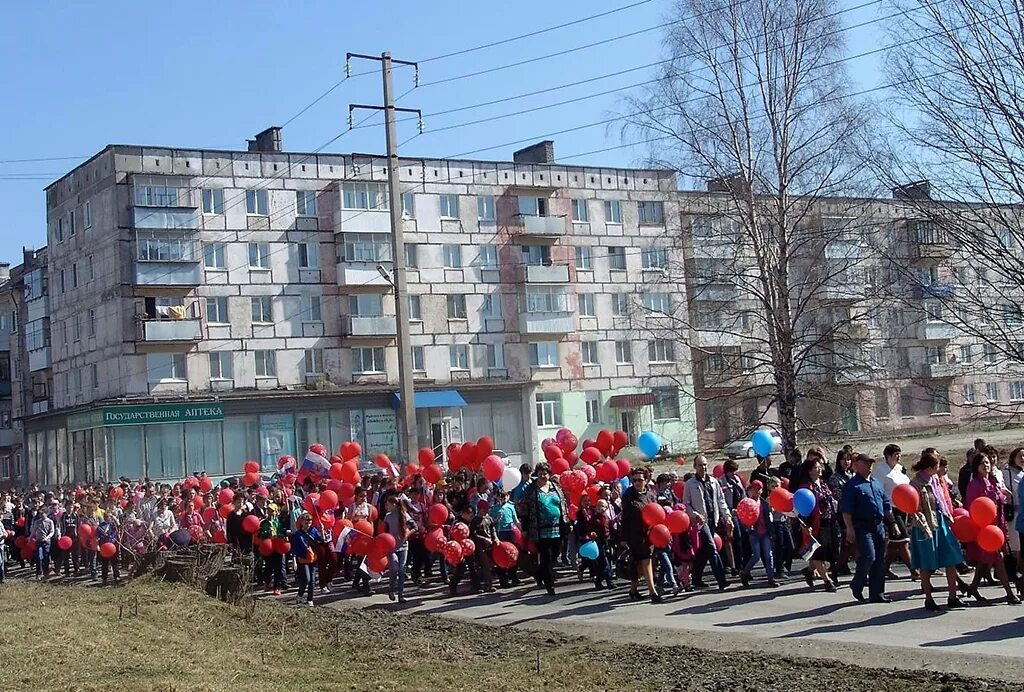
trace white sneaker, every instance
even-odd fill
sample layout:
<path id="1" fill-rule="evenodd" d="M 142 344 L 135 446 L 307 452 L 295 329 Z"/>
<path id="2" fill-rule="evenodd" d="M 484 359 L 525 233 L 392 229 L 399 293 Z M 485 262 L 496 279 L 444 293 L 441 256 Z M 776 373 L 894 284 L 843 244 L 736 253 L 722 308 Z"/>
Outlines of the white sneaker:
<path id="1" fill-rule="evenodd" d="M 314 602 L 311 600 L 310 600 L 306 602 L 306 604 L 308 607 L 312 607 L 314 606 Z"/>
<path id="2" fill-rule="evenodd" d="M 329 585 L 325 585 L 320 587 L 321 592 L 328 593 L 332 592 L 331 591 Z"/>

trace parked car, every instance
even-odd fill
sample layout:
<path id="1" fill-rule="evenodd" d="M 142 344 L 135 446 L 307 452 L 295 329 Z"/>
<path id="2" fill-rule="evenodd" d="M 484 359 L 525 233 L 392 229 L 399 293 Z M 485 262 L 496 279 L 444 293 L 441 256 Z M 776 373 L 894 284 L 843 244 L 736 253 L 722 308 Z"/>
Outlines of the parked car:
<path id="1" fill-rule="evenodd" d="M 725 455 L 731 458 L 741 458 L 739 457 L 753 458 L 755 455 L 750 435 L 728 443 L 722 450 Z M 780 453 L 782 450 L 782 439 L 780 434 L 776 430 L 764 428 L 769 431 L 773 439 L 773 446 L 772 453 Z"/>

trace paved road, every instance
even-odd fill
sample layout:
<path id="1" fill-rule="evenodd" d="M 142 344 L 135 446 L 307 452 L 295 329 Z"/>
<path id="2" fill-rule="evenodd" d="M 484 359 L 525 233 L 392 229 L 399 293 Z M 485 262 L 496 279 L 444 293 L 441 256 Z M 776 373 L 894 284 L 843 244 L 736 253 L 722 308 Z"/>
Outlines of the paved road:
<path id="1" fill-rule="evenodd" d="M 560 631 L 614 641 L 637 641 L 655 644 L 687 644 L 724 652 L 753 651 L 831 659 L 873 667 L 893 667 L 965 673 L 1024 682 L 1024 607 L 1012 607 L 1002 603 L 974 606 L 965 610 L 933 614 L 925 611 L 917 584 L 905 579 L 891 583 L 889 593 L 896 601 L 891 605 L 855 603 L 847 588 L 833 595 L 819 590 L 810 594 L 804 582 L 793 580 L 776 590 L 733 587 L 724 592 L 702 591 L 682 595 L 659 605 L 629 602 L 625 589 L 599 592 L 567 575 L 559 583 L 559 595 L 553 598 L 536 589 L 523 587 L 490 595 L 450 597 L 437 590 L 419 600 L 415 586 L 409 589 L 410 602 L 406 606 L 392 605 L 382 596 L 334 601 L 337 607 L 376 603 L 392 609 L 471 620 L 484 624 Z M 991 598 L 1001 597 L 998 589 L 988 588 Z"/>

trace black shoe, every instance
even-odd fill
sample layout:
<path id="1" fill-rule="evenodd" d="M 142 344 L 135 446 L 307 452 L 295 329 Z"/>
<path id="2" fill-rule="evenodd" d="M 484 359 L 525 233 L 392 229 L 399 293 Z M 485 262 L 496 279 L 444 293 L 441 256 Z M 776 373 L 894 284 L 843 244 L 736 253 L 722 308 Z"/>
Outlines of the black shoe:
<path id="1" fill-rule="evenodd" d="M 936 612 L 941 611 L 939 607 L 931 597 L 925 599 L 924 605 L 925 609 L 932 612 Z"/>
<path id="2" fill-rule="evenodd" d="M 641 594 L 638 591 L 630 590 L 628 595 L 629 595 L 630 600 L 635 601 L 641 600 L 642 598 Z"/>
<path id="3" fill-rule="evenodd" d="M 661 595 L 655 592 L 650 595 L 650 600 L 652 604 L 658 604 L 663 602 L 663 599 Z"/>
<path id="4" fill-rule="evenodd" d="M 880 603 L 887 604 L 892 603 L 892 599 L 885 594 L 879 596 L 870 598 L 870 603 Z"/>
<path id="5" fill-rule="evenodd" d="M 595 584 L 595 590 L 600 591 L 605 589 L 605 586 L 601 583 L 599 582 Z"/>
<path id="6" fill-rule="evenodd" d="M 947 607 L 951 610 L 956 609 L 960 609 L 968 607 L 968 605 L 958 597 L 951 597 L 947 599 Z"/>
<path id="7" fill-rule="evenodd" d="M 814 584 L 814 574 L 810 569 L 806 568 L 801 572 L 808 586 L 813 588 Z"/>
<path id="8" fill-rule="evenodd" d="M 988 602 L 989 599 L 981 595 L 977 588 L 973 586 L 969 586 L 967 593 L 977 601 L 975 602 L 982 603 Z"/>
<path id="9" fill-rule="evenodd" d="M 1010 593 L 1007 597 L 1007 605 L 1021 605 L 1022 602 L 1021 599 L 1014 594 Z"/>
<path id="10" fill-rule="evenodd" d="M 731 583 L 726 580 L 724 580 L 718 584 L 718 589 L 719 591 L 723 591 L 727 589 L 730 585 L 730 584 Z"/>
<path id="11" fill-rule="evenodd" d="M 850 589 L 852 590 L 852 594 L 857 601 L 862 603 L 866 602 L 863 592 Z"/>
<path id="12" fill-rule="evenodd" d="M 708 584 L 702 581 L 694 581 L 692 585 L 694 589 L 705 589 L 709 588 Z"/>
<path id="13" fill-rule="evenodd" d="M 554 588 L 549 586 L 550 587 L 547 587 L 546 591 L 549 596 L 553 596 L 556 595 Z"/>
<path id="14" fill-rule="evenodd" d="M 748 587 L 751 579 L 751 575 L 745 571 L 740 573 L 740 578 L 742 585 L 744 588 Z"/>
<path id="15" fill-rule="evenodd" d="M 833 593 L 837 592 L 837 588 L 835 584 L 831 582 L 829 582 L 825 584 L 824 589 L 828 592 Z"/>

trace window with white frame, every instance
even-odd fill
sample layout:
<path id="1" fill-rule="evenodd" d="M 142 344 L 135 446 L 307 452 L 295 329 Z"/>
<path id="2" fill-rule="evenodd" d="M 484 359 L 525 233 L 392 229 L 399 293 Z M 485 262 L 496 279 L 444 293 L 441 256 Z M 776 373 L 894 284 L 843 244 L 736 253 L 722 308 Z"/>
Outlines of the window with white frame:
<path id="1" fill-rule="evenodd" d="M 315 243 L 302 242 L 297 244 L 298 262 L 299 268 L 305 268 L 314 269 L 318 267 L 318 245 Z"/>
<path id="2" fill-rule="evenodd" d="M 629 295 L 624 293 L 616 293 L 612 295 L 613 301 L 613 315 L 618 316 L 627 316 L 630 312 Z"/>
<path id="3" fill-rule="evenodd" d="M 583 316 L 593 317 L 596 316 L 595 297 L 593 293 L 578 293 L 579 314 Z"/>
<path id="4" fill-rule="evenodd" d="M 557 342 L 551 341 L 543 342 L 531 342 L 529 345 L 529 351 L 530 365 L 533 367 L 558 367 L 559 363 L 558 358 L 558 346 Z"/>
<path id="5" fill-rule="evenodd" d="M 425 372 L 425 355 L 423 346 L 411 346 L 412 366 L 414 372 Z"/>
<path id="6" fill-rule="evenodd" d="M 228 301 L 228 297 L 206 297 L 206 312 L 207 322 L 213 324 L 229 324 Z"/>
<path id="7" fill-rule="evenodd" d="M 585 246 L 577 245 L 575 248 L 575 268 L 578 270 L 592 270 L 592 250 L 590 246 Z"/>
<path id="8" fill-rule="evenodd" d="M 599 393 L 594 391 L 587 391 L 585 395 L 585 407 L 586 421 L 589 423 L 596 423 L 600 422 L 600 402 Z"/>
<path id="9" fill-rule="evenodd" d="M 1003 318 L 1004 324 L 1008 327 L 1019 327 L 1022 323 L 1022 315 L 1020 306 L 1009 304 L 1003 305 Z"/>
<path id="10" fill-rule="evenodd" d="M 363 347 L 351 349 L 352 361 L 352 370 L 354 374 L 382 373 L 386 371 L 385 354 L 385 349 L 382 347 Z"/>
<path id="11" fill-rule="evenodd" d="M 250 269 L 270 269 L 269 258 L 269 243 L 248 243 L 248 257 Z"/>
<path id="12" fill-rule="evenodd" d="M 664 204 L 660 201 L 640 201 L 638 204 L 638 221 L 640 225 L 660 225 L 664 224 Z"/>
<path id="13" fill-rule="evenodd" d="M 255 370 L 256 378 L 272 378 L 277 376 L 276 361 L 276 351 L 272 350 L 254 350 Z"/>
<path id="14" fill-rule="evenodd" d="M 505 367 L 503 343 L 486 343 L 486 349 L 487 367 L 490 369 L 504 369 Z"/>
<path id="15" fill-rule="evenodd" d="M 671 311 L 671 301 L 669 293 L 657 292 L 646 292 L 643 297 L 643 304 L 645 309 L 649 312 L 668 315 Z"/>
<path id="16" fill-rule="evenodd" d="M 485 195 L 477 197 L 477 215 L 478 221 L 490 222 L 494 222 L 496 217 L 495 212 L 495 197 Z"/>
<path id="17" fill-rule="evenodd" d="M 997 402 L 1000 400 L 999 383 L 995 382 L 988 382 L 986 385 L 986 398 L 987 402 Z"/>
<path id="18" fill-rule="evenodd" d="M 453 344 L 449 346 L 450 369 L 462 371 L 469 369 L 468 346 L 464 344 Z"/>
<path id="19" fill-rule="evenodd" d="M 616 364 L 628 364 L 632 363 L 631 343 L 627 340 L 619 340 L 615 342 L 616 358 Z"/>
<path id="20" fill-rule="evenodd" d="M 148 381 L 152 383 L 171 381 L 187 381 L 186 357 L 184 353 L 152 353 L 146 355 L 146 367 Z"/>
<path id="21" fill-rule="evenodd" d="M 356 182 L 343 183 L 342 208 L 348 210 L 385 210 L 389 209 L 388 198 L 385 185 L 378 183 Z"/>
<path id="22" fill-rule="evenodd" d="M 48 330 L 44 328 L 45 319 L 38 319 L 27 322 L 25 326 L 25 348 L 30 351 L 42 349 L 50 345 Z"/>
<path id="23" fill-rule="evenodd" d="M 204 267 L 207 269 L 222 270 L 226 268 L 225 261 L 225 247 L 224 243 L 216 242 L 204 243 L 203 249 L 204 257 Z"/>
<path id="24" fill-rule="evenodd" d="M 984 364 L 994 364 L 998 362 L 998 351 L 996 345 L 988 343 L 984 344 Z"/>
<path id="25" fill-rule="evenodd" d="M 625 247 L 619 246 L 610 246 L 608 248 L 609 270 L 626 270 L 626 256 Z"/>
<path id="26" fill-rule="evenodd" d="M 83 227 L 86 229 L 91 228 L 92 224 L 91 201 L 85 201 L 83 208 Z"/>
<path id="27" fill-rule="evenodd" d="M 381 294 L 349 294 L 349 314 L 355 316 L 375 317 L 383 315 L 383 302 Z"/>
<path id="28" fill-rule="evenodd" d="M 208 188 L 202 190 L 202 212 L 205 214 L 218 215 L 224 213 L 224 189 L 212 189 Z"/>
<path id="29" fill-rule="evenodd" d="M 599 363 L 598 358 L 598 343 L 595 341 L 581 341 L 582 364 L 587 365 L 596 365 Z"/>
<path id="30" fill-rule="evenodd" d="M 314 323 L 318 323 L 322 322 L 322 309 L 321 296 L 317 295 L 306 295 L 302 297 L 302 318 L 304 322 Z"/>
<path id="31" fill-rule="evenodd" d="M 266 189 L 250 189 L 245 192 L 246 208 L 246 215 L 257 215 L 264 216 L 268 215 L 268 194 Z"/>
<path id="32" fill-rule="evenodd" d="M 961 345 L 959 348 L 959 359 L 962 364 L 971 364 L 973 360 L 973 350 L 971 345 Z"/>
<path id="33" fill-rule="evenodd" d="M 448 319 L 466 319 L 467 316 L 465 296 L 460 294 L 456 295 L 447 295 L 447 313 Z"/>
<path id="34" fill-rule="evenodd" d="M 225 351 L 215 351 L 209 353 L 210 377 L 211 380 L 233 380 L 233 366 L 232 353 Z"/>
<path id="35" fill-rule="evenodd" d="M 409 307 L 409 319 L 417 321 L 422 320 L 421 299 L 421 295 L 408 295 Z"/>
<path id="36" fill-rule="evenodd" d="M 414 243 L 404 245 L 405 257 L 405 266 L 408 268 L 418 268 L 418 245 Z"/>
<path id="37" fill-rule="evenodd" d="M 168 207 L 187 206 L 190 196 L 188 188 L 166 185 L 142 185 L 136 184 L 134 188 L 135 194 L 135 204 L 139 206 L 162 207 Z"/>
<path id="38" fill-rule="evenodd" d="M 318 348 L 304 350 L 303 365 L 303 371 L 306 376 L 314 376 L 324 374 L 324 356 L 323 349 Z"/>
<path id="39" fill-rule="evenodd" d="M 521 250 L 524 264 L 531 266 L 550 266 L 552 261 L 551 256 L 551 247 L 546 245 L 522 245 Z"/>
<path id="40" fill-rule="evenodd" d="M 251 297 L 251 319 L 254 324 L 273 324 L 272 298 L 270 296 Z"/>
<path id="41" fill-rule="evenodd" d="M 1024 401 L 1024 380 L 1014 380 L 1010 384 L 1011 401 L 1017 402 Z"/>
<path id="42" fill-rule="evenodd" d="M 669 363 L 674 362 L 674 345 L 672 341 L 668 339 L 654 339 L 648 341 L 648 361 L 651 363 Z"/>
<path id="43" fill-rule="evenodd" d="M 457 244 L 444 244 L 442 248 L 444 269 L 457 269 L 462 268 L 462 257 L 461 246 Z"/>
<path id="44" fill-rule="evenodd" d="M 185 236 L 161 235 L 155 236 L 141 236 L 137 237 L 137 260 L 142 261 L 181 262 L 190 262 L 196 259 L 194 252 L 195 242 L 191 237 Z"/>
<path id="45" fill-rule="evenodd" d="M 415 218 L 415 196 L 413 192 L 403 192 L 400 197 L 402 205 L 402 213 L 404 218 L 408 218 L 410 219 Z"/>
<path id="46" fill-rule="evenodd" d="M 976 402 L 976 397 L 975 386 L 972 384 L 965 384 L 963 388 L 963 400 L 965 404 L 972 404 Z"/>
<path id="47" fill-rule="evenodd" d="M 543 427 L 554 427 L 562 425 L 562 411 L 561 398 L 559 394 L 536 394 L 536 410 L 538 426 Z"/>
<path id="48" fill-rule="evenodd" d="M 942 364 L 946 363 L 946 352 L 945 347 L 926 346 L 925 349 L 925 362 L 928 364 Z"/>
<path id="49" fill-rule="evenodd" d="M 575 222 L 589 222 L 589 213 L 586 199 L 571 199 L 572 213 L 572 220 Z"/>
<path id="50" fill-rule="evenodd" d="M 555 286 L 528 286 L 526 296 L 526 312 L 532 313 L 543 312 L 563 312 L 568 311 L 568 296 L 563 287 Z"/>
<path id="51" fill-rule="evenodd" d="M 350 262 L 383 262 L 392 260 L 390 237 L 388 233 L 343 233 L 344 260 Z"/>
<path id="52" fill-rule="evenodd" d="M 939 387 L 932 390 L 931 395 L 931 414 L 946 414 L 950 413 L 950 404 L 948 388 L 943 387 Z"/>
<path id="53" fill-rule="evenodd" d="M 458 195 L 452 194 L 444 194 L 439 196 L 440 217 L 443 219 L 459 219 L 459 199 Z"/>
<path id="54" fill-rule="evenodd" d="M 315 217 L 317 213 L 316 210 L 316 192 L 311 190 L 295 190 L 296 200 L 296 215 L 300 217 Z"/>
<path id="55" fill-rule="evenodd" d="M 484 294 L 481 313 L 484 318 L 493 319 L 497 319 L 501 317 L 501 297 L 499 293 Z"/>
<path id="56" fill-rule="evenodd" d="M 680 415 L 679 396 L 677 387 L 660 387 L 653 388 L 654 400 L 653 412 L 655 420 L 679 419 Z"/>
<path id="57" fill-rule="evenodd" d="M 621 207 L 620 200 L 609 200 L 604 202 L 605 217 L 606 223 L 613 224 L 622 224 Z"/>
<path id="58" fill-rule="evenodd" d="M 549 206 L 549 201 L 546 197 L 526 196 L 522 195 L 518 197 L 518 212 L 520 216 L 548 216 Z"/>
<path id="59" fill-rule="evenodd" d="M 479 268 L 484 269 L 496 269 L 498 266 L 498 249 L 496 245 L 492 244 L 486 244 L 479 247 L 478 262 Z"/>
<path id="60" fill-rule="evenodd" d="M 927 301 L 923 303 L 923 307 L 926 319 L 929 322 L 941 322 L 943 319 L 943 308 L 941 303 L 936 301 Z"/>
<path id="61" fill-rule="evenodd" d="M 665 269 L 668 265 L 668 250 L 665 248 L 644 248 L 641 253 L 642 265 L 643 269 Z"/>

